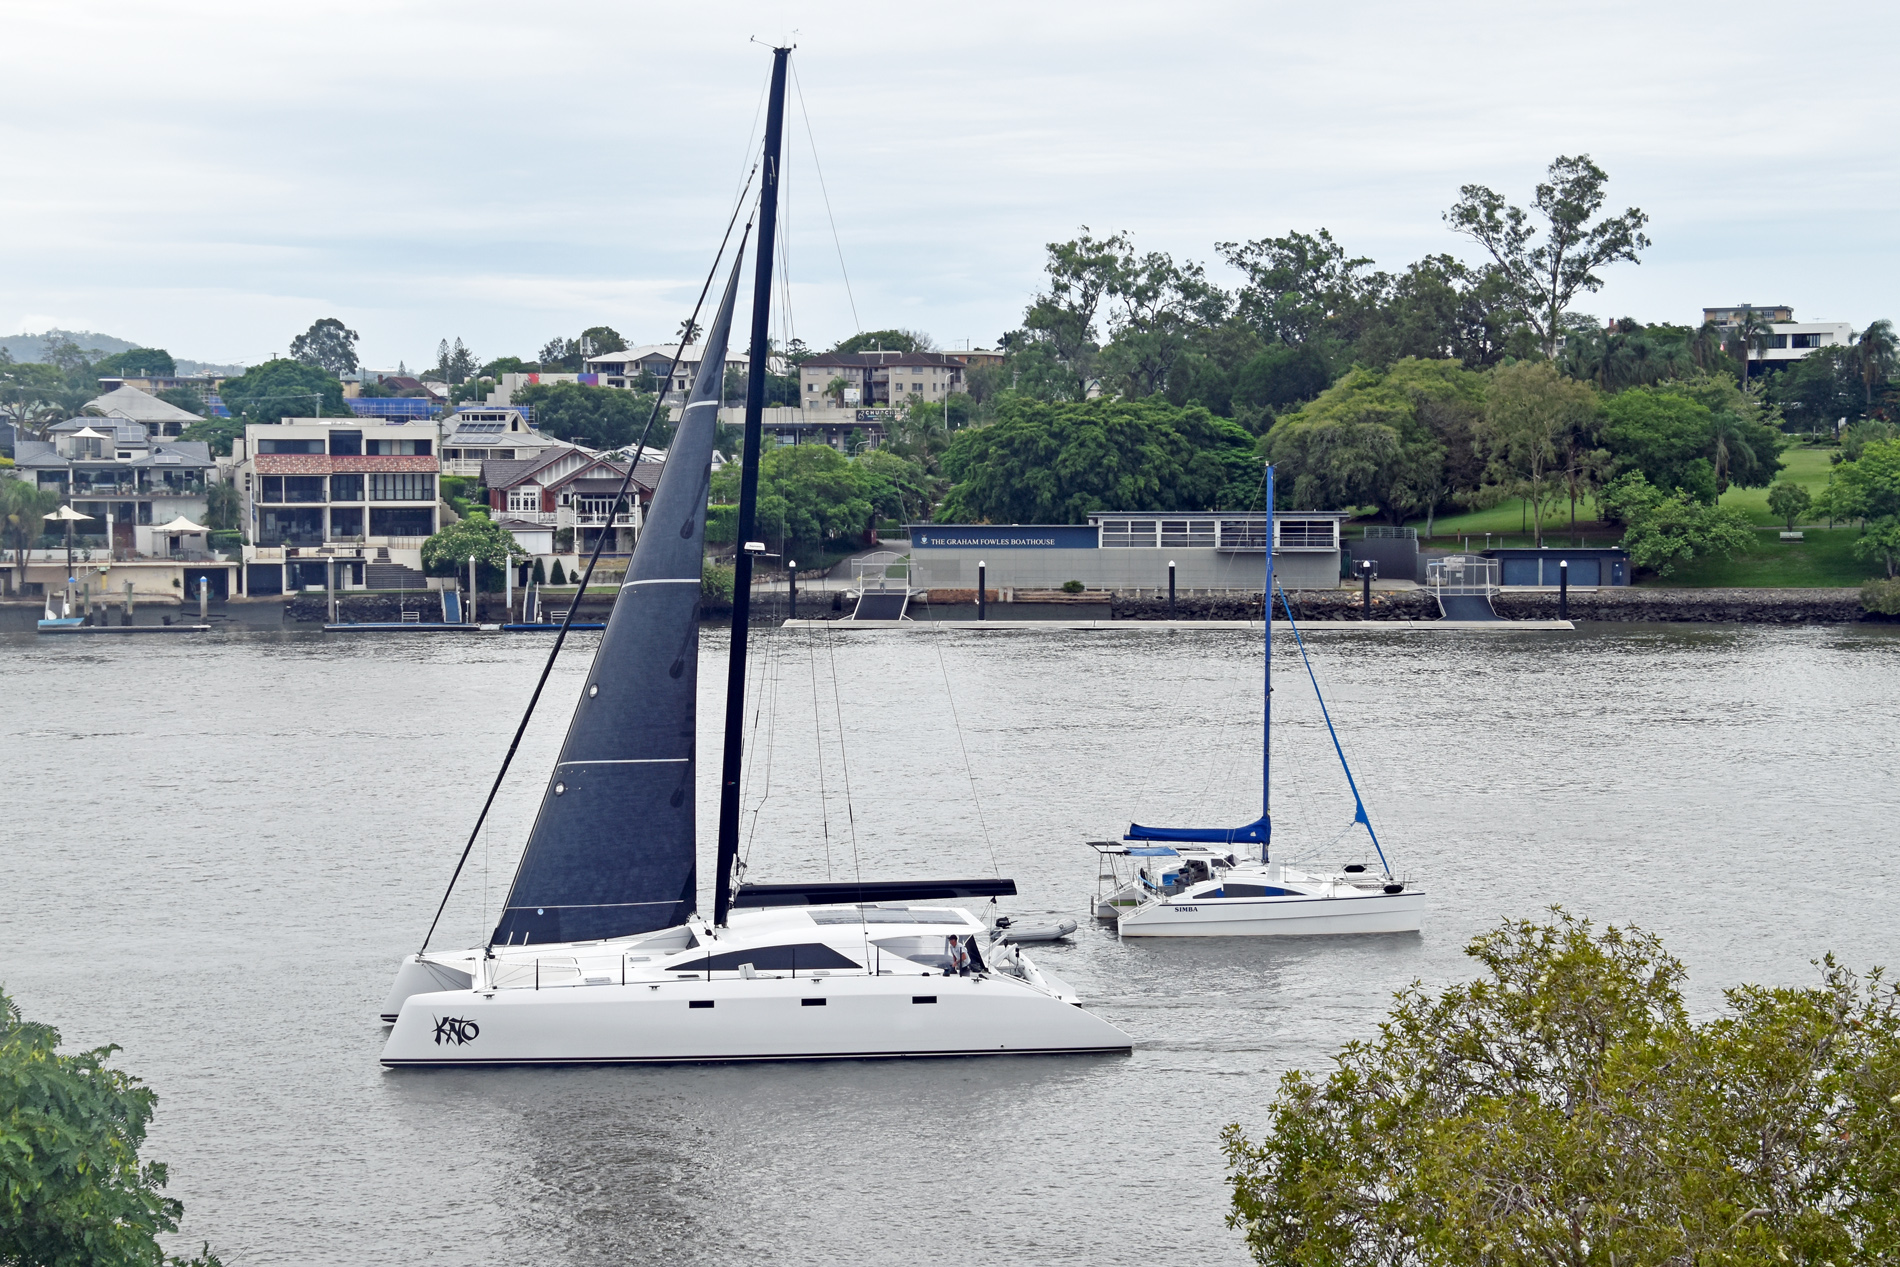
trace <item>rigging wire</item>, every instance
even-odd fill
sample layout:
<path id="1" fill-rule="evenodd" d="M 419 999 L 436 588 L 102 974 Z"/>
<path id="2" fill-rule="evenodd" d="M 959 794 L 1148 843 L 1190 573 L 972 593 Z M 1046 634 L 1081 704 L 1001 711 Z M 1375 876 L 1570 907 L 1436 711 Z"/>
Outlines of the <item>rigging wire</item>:
<path id="1" fill-rule="evenodd" d="M 418 953 L 425 952 L 491 809 L 570 630 L 608 535 L 604 529 L 599 535 L 578 585 L 574 602 L 569 606 L 527 705 Z M 745 195 L 757 173 L 756 163 L 746 181 L 683 333 L 690 333 L 718 272 L 733 231 L 746 204 Z M 619 490 L 608 506 L 616 507 L 627 494 L 666 396 L 664 391 L 657 394 Z M 668 381 L 677 372 L 687 342 L 682 338 L 669 366 Z M 754 222 L 748 220 L 737 249 L 742 253 Z"/>
<path id="2" fill-rule="evenodd" d="M 847 294 L 847 298 L 853 314 L 854 332 L 862 331 L 863 327 L 855 306 L 855 302 L 843 256 L 841 244 L 816 148 L 815 139 L 795 63 L 788 58 L 794 87 L 806 127 L 808 142 L 833 238 Z"/>
<path id="3" fill-rule="evenodd" d="M 954 730 L 957 736 L 965 771 L 983 839 L 991 859 L 993 874 L 1001 879 L 1000 865 L 986 822 L 952 689 L 942 648 L 943 631 L 942 622 L 932 621 L 937 628 L 934 640 Z"/>
<path id="4" fill-rule="evenodd" d="M 756 752 L 761 725 L 764 729 L 765 765 L 761 794 L 753 809 L 751 822 L 739 866 L 741 875 L 749 865 L 749 856 L 761 812 L 771 795 L 778 714 L 778 699 L 784 656 L 783 637 L 776 630 L 767 642 L 767 658 L 770 670 L 760 691 L 763 719 L 756 712 L 752 747 Z M 750 766 L 747 786 L 750 787 Z M 769 695 L 769 708 L 766 700 Z"/>
<path id="5" fill-rule="evenodd" d="M 835 658 L 835 645 L 832 638 L 830 622 L 824 622 L 823 626 L 829 663 L 845 799 L 856 881 L 862 884 L 861 865 L 855 831 L 855 814 L 851 788 L 841 707 L 841 700 Z"/>
<path id="6" fill-rule="evenodd" d="M 1308 672 L 1321 712 L 1355 801 L 1356 811 L 1355 822 L 1364 825 L 1377 853 L 1387 878 L 1391 878 L 1391 871 L 1368 815 L 1330 716 L 1301 636 L 1291 614 L 1291 608 L 1284 588 L 1275 583 L 1288 614 L 1288 622 L 1295 636 L 1302 660 Z"/>
<path id="7" fill-rule="evenodd" d="M 815 738 L 814 753 L 817 762 L 820 794 L 821 824 L 826 857 L 827 881 L 832 879 L 832 858 L 829 834 L 828 794 L 826 788 L 821 713 L 818 694 L 815 635 L 807 635 L 808 660 L 810 671 Z"/>

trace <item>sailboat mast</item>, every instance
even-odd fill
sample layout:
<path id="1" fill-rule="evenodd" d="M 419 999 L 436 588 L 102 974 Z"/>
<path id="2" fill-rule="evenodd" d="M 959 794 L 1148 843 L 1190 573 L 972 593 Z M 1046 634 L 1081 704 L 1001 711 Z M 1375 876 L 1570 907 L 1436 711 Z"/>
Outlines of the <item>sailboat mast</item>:
<path id="1" fill-rule="evenodd" d="M 1274 598 L 1273 558 L 1275 493 L 1273 467 L 1268 463 L 1265 474 L 1265 592 L 1263 598 L 1265 653 L 1264 659 L 1262 785 L 1262 832 L 1261 862 L 1268 862 L 1271 834 L 1270 799 L 1271 682 L 1272 625 Z"/>
<path id="2" fill-rule="evenodd" d="M 773 49 L 773 65 L 763 151 L 761 195 L 749 351 L 736 553 L 715 881 L 714 924 L 726 924 L 732 898 L 731 877 L 738 850 L 749 601 L 754 558 L 747 548 L 754 534 L 765 386 L 769 368 L 769 321 L 774 262 L 788 47 Z"/>

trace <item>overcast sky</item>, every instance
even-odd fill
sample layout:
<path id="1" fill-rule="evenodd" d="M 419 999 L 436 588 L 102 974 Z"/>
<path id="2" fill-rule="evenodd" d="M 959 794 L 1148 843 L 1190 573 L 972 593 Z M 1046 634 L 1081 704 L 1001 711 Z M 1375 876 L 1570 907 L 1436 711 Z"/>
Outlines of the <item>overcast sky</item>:
<path id="1" fill-rule="evenodd" d="M 7 64 L 0 108 L 0 332 L 90 328 L 212 362 L 267 360 L 316 317 L 337 316 L 359 332 L 367 365 L 432 362 L 437 339 L 461 336 L 480 356 L 532 355 L 549 336 L 607 323 L 635 343 L 665 339 L 690 306 L 744 169 L 770 54 L 748 37 L 795 39 L 789 220 L 790 329 L 820 347 L 861 328 L 918 327 L 946 346 L 993 344 L 1038 288 L 1044 245 L 1086 226 L 1132 232 L 1139 246 L 1215 263 L 1213 242 L 1329 227 L 1348 248 L 1394 270 L 1429 252 L 1474 253 L 1440 221 L 1464 182 L 1487 183 L 1521 202 L 1553 155 L 1587 152 L 1609 171 L 1612 207 L 1641 206 L 1655 242 L 1640 267 L 1616 266 L 1583 312 L 1693 322 L 1705 303 L 1790 303 L 1799 319 L 1865 322 L 1896 310 L 1893 10 L 1775 4 L 1270 3 L 628 4 L 94 2 L 0 1 Z M 844 285 L 807 138 L 807 113 L 851 284 Z"/>

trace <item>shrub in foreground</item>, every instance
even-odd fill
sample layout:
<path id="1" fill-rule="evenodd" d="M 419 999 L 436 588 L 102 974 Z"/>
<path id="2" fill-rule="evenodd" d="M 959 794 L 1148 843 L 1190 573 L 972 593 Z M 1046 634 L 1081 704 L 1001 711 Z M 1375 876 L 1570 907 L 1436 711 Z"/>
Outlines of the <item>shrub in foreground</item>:
<path id="1" fill-rule="evenodd" d="M 1900 1262 L 1900 995 L 1875 971 L 1864 981 L 1825 958 L 1818 983 L 1807 988 L 1736 987 L 1714 1019 L 1692 1022 L 1679 995 L 1685 969 L 1647 932 L 1611 927 L 1601 932 L 1559 910 L 1551 923 L 1510 922 L 1467 947 L 1485 973 L 1434 996 L 1416 985 L 1402 993 L 1376 1039 L 1348 1044 L 1324 1079 L 1296 1071 L 1284 1077 L 1259 1143 L 1233 1125 L 1224 1133 L 1234 1193 L 1230 1224 L 1242 1229 L 1257 1262 L 1305 1267 L 1517 1267 L 1523 1265 L 1866 1264 Z"/>

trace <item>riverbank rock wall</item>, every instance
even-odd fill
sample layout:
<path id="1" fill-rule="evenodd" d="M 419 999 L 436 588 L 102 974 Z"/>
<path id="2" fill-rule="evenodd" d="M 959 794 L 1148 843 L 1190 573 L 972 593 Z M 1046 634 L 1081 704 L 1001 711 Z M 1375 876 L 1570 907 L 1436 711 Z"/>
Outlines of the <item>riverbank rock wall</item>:
<path id="1" fill-rule="evenodd" d="M 1617 587 L 1569 593 L 1568 616 L 1573 621 L 1693 623 L 1799 624 L 1893 620 L 1863 610 L 1858 588 L 1798 589 L 1673 589 L 1642 587 Z M 1494 598 L 1494 609 L 1505 619 L 1555 619 L 1558 615 L 1558 595 L 1554 592 L 1505 592 Z"/>

